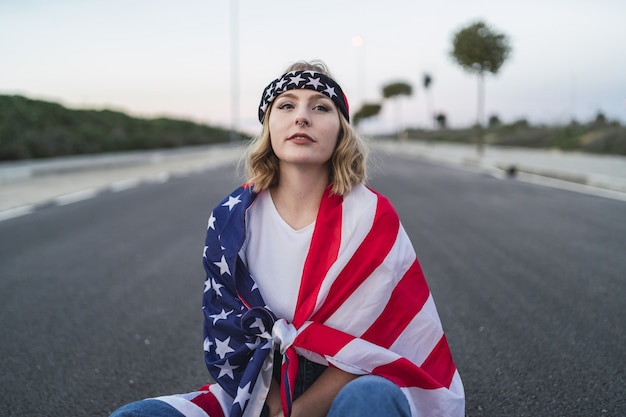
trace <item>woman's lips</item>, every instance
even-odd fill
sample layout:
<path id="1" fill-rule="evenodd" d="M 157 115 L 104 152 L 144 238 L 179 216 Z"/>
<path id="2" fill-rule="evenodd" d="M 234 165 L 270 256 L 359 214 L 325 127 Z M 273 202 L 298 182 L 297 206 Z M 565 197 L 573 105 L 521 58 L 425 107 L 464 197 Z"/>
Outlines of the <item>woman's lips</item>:
<path id="1" fill-rule="evenodd" d="M 289 137 L 288 140 L 300 140 L 314 142 L 314 140 L 312 137 L 305 133 L 296 133 Z"/>

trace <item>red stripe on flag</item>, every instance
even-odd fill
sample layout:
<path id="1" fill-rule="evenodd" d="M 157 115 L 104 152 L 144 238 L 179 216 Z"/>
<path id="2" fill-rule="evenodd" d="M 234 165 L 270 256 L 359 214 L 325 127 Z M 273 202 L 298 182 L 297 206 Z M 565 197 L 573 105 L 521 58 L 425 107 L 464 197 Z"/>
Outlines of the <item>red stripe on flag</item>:
<path id="1" fill-rule="evenodd" d="M 303 269 L 302 279 L 297 302 L 297 307 L 293 323 L 296 327 L 300 327 L 310 316 L 314 310 L 323 279 L 331 266 L 337 258 L 341 241 L 342 205 L 343 197 L 330 194 L 330 188 L 327 188 L 321 202 L 314 230 L 310 247 Z"/>
<path id="2" fill-rule="evenodd" d="M 372 273 L 384 260 L 396 241 L 400 223 L 394 208 L 386 198 L 378 195 L 377 207 L 372 227 L 365 238 L 331 286 L 328 292 L 328 296 L 323 305 L 312 317 L 311 321 L 325 322 L 346 300 L 358 287 L 361 283 L 369 277 Z"/>
<path id="3" fill-rule="evenodd" d="M 386 348 L 390 347 L 420 311 L 429 296 L 430 292 L 418 261 L 417 258 L 399 282 L 394 289 L 388 302 L 383 311 L 375 321 L 362 336 L 362 338 L 373 343 Z"/>
<path id="4" fill-rule="evenodd" d="M 206 393 L 202 393 L 193 398 L 191 402 L 195 404 L 207 413 L 211 417 L 225 417 L 219 402 L 212 392 L 207 392 Z"/>
<path id="5" fill-rule="evenodd" d="M 346 345 L 356 338 L 355 337 L 336 329 L 334 329 L 318 323 L 311 323 L 297 336 L 294 342 L 295 346 L 323 355 L 334 356 Z"/>
<path id="6" fill-rule="evenodd" d="M 445 335 L 444 335 L 423 363 L 421 367 L 443 385 L 447 388 L 449 388 L 455 373 L 456 369 Z"/>
<path id="7" fill-rule="evenodd" d="M 435 378 L 423 369 L 403 357 L 384 365 L 379 366 L 372 370 L 372 374 L 385 377 L 393 382 L 400 387 L 418 387 L 424 389 L 436 389 L 444 387 Z"/>

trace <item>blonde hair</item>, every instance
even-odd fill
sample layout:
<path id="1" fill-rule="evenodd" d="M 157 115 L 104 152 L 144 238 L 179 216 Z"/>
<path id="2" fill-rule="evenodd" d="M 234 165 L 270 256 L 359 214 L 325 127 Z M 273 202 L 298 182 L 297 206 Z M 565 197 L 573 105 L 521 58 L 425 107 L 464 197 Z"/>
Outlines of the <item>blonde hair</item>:
<path id="1" fill-rule="evenodd" d="M 340 130 L 336 147 L 328 163 L 330 172 L 331 192 L 341 196 L 346 196 L 355 185 L 365 183 L 367 176 L 366 170 L 368 151 L 364 142 L 342 114 L 338 112 L 340 123 Z M 280 172 L 279 167 L 279 160 L 272 150 L 268 122 L 272 107 L 269 107 L 265 115 L 261 134 L 252 140 L 244 157 L 244 162 L 246 181 L 251 184 L 254 191 L 258 192 L 278 184 Z M 320 72 L 332 78 L 327 66 L 321 61 L 299 61 L 288 67 L 285 73 L 296 70 L 311 70 Z"/>

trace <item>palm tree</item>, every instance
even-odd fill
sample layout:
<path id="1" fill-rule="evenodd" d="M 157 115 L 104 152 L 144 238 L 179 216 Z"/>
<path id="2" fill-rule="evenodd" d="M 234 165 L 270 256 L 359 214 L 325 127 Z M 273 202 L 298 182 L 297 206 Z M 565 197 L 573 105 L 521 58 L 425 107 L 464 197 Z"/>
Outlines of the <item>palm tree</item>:
<path id="1" fill-rule="evenodd" d="M 482 130 L 484 114 L 484 78 L 486 73 L 497 74 L 502 65 L 509 56 L 512 49 L 506 35 L 494 31 L 482 21 L 478 21 L 459 31 L 454 35 L 451 55 L 455 62 L 461 66 L 465 71 L 478 75 L 478 99 L 476 128 L 477 126 L 477 150 L 480 155 L 483 151 L 483 134 Z"/>
<path id="2" fill-rule="evenodd" d="M 394 82 L 383 86 L 382 93 L 384 99 L 389 99 L 396 98 L 397 107 L 396 110 L 396 116 L 398 132 L 400 132 L 403 130 L 402 125 L 402 118 L 400 106 L 400 102 L 399 98 L 402 96 L 412 96 L 412 86 L 405 82 Z"/>
<path id="3" fill-rule="evenodd" d="M 355 126 L 358 126 L 361 121 L 378 115 L 381 109 L 381 104 L 375 103 L 369 103 L 365 102 L 361 107 L 352 117 L 353 122 Z"/>
<path id="4" fill-rule="evenodd" d="M 426 109 L 427 115 L 427 120 L 434 119 L 435 116 L 433 112 L 433 106 L 432 91 L 430 90 L 433 80 L 432 76 L 428 73 L 423 73 L 422 84 L 426 93 L 426 97 L 427 105 Z"/>

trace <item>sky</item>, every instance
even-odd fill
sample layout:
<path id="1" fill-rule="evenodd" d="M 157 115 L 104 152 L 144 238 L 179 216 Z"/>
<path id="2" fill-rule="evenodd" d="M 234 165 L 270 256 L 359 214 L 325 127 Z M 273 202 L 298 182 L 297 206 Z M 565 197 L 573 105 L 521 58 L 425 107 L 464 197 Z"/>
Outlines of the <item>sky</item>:
<path id="1" fill-rule="evenodd" d="M 327 64 L 348 97 L 353 112 L 365 102 L 383 103 L 381 114 L 361 125 L 367 133 L 383 133 L 406 127 L 432 127 L 432 111 L 444 112 L 451 127 L 467 127 L 477 120 L 477 76 L 464 72 L 450 57 L 453 34 L 479 19 L 510 38 L 512 53 L 497 75 L 486 77 L 486 116 L 496 114 L 505 123 L 524 118 L 535 124 L 564 124 L 573 119 L 588 122 L 601 110 L 608 118 L 626 123 L 626 55 L 623 51 L 626 34 L 626 2 L 622 0 L 566 0 L 488 1 L 330 0 L 301 1 L 267 0 L 0 0 L 0 93 L 59 102 L 69 108 L 112 109 L 143 117 L 173 117 L 258 133 L 257 109 L 262 89 L 295 61 L 321 59 Z M 382 86 L 398 80 L 413 85 L 413 95 L 393 101 L 382 101 Z M 422 87 L 423 73 L 431 74 L 433 82 L 429 92 Z"/>

